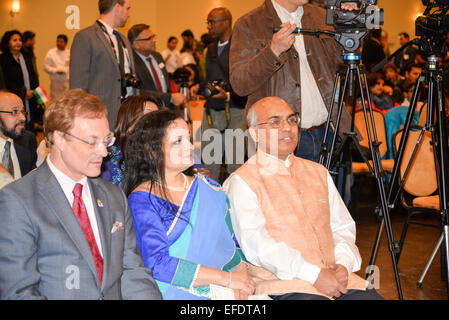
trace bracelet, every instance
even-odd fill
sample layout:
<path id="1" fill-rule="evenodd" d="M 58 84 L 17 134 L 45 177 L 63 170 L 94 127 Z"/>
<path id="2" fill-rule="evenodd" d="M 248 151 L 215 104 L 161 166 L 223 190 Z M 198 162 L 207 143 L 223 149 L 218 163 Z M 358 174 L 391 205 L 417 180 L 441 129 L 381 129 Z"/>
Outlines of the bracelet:
<path id="1" fill-rule="evenodd" d="M 229 279 L 227 287 L 230 288 L 231 287 L 232 279 L 232 272 L 231 271 L 227 271 L 229 272 Z"/>

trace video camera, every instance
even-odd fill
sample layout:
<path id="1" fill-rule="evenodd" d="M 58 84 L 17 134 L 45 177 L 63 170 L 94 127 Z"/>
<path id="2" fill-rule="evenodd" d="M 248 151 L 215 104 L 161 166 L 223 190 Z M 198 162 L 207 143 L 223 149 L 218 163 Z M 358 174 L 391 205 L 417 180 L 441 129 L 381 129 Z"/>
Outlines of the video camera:
<path id="1" fill-rule="evenodd" d="M 423 5 L 427 6 L 427 7 L 423 15 L 418 17 L 415 22 L 416 32 L 416 36 L 432 37 L 433 36 L 446 36 L 449 29 L 449 16 L 446 14 L 449 8 L 449 0 L 423 0 Z M 437 9 L 432 13 L 430 12 L 434 9 Z"/>
<path id="2" fill-rule="evenodd" d="M 449 9 L 449 0 L 422 0 L 423 5 L 427 6 L 423 15 L 418 17 L 415 22 L 415 28 L 416 36 L 421 37 L 420 42 L 420 47 L 426 56 L 436 55 L 437 56 L 441 56 L 445 55 L 446 49 L 445 42 L 447 34 L 449 31 L 449 16 L 447 13 Z"/>
<path id="3" fill-rule="evenodd" d="M 372 29 L 379 28 L 384 22 L 384 18 L 383 9 L 376 8 L 377 0 L 360 0 L 356 1 L 352 0 L 325 0 L 326 16 L 326 24 L 334 26 L 336 33 L 336 39 L 344 48 L 347 52 L 355 52 L 361 47 L 361 40 L 367 35 L 367 29 Z M 353 4 L 359 8 L 351 11 L 340 8 L 342 3 Z"/>

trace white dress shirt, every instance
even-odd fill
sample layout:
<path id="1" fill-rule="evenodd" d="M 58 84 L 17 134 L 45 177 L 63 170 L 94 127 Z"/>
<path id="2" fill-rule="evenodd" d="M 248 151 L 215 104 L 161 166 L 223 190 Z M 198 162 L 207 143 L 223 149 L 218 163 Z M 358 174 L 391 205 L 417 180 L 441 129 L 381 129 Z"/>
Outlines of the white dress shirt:
<path id="1" fill-rule="evenodd" d="M 301 128 L 305 129 L 323 124 L 327 121 L 328 112 L 308 62 L 304 42 L 304 37 L 301 33 L 300 35 L 296 35 L 296 39 L 294 45 L 299 55 L 300 67 L 301 95 Z M 302 6 L 298 6 L 296 11 L 291 13 L 280 5 L 274 0 L 272 0 L 273 5 L 282 23 L 289 22 L 296 25 L 301 28 L 301 21 L 304 11 Z"/>
<path id="2" fill-rule="evenodd" d="M 91 194 L 88 181 L 86 177 L 77 182 L 73 180 L 61 171 L 52 163 L 50 159 L 51 155 L 47 157 L 47 163 L 50 169 L 55 176 L 72 208 L 74 199 L 73 190 L 76 184 L 79 183 L 83 185 L 82 194 L 82 198 L 86 208 L 90 222 L 97 245 L 101 255 L 103 256 L 100 237 Z"/>
<path id="3" fill-rule="evenodd" d="M 248 261 L 257 266 L 262 267 L 273 273 L 281 280 L 301 279 L 314 284 L 320 272 L 320 267 L 306 261 L 299 251 L 289 247 L 286 243 L 277 241 L 271 237 L 266 228 L 266 221 L 258 200 L 257 196 L 240 176 L 234 174 L 222 185 L 230 200 L 231 205 L 230 214 L 236 237 Z M 334 185 L 331 175 L 327 174 L 330 214 L 330 224 L 332 231 L 335 249 L 335 263 L 343 265 L 348 270 L 348 275 L 359 270 L 361 265 L 361 256 L 355 244 L 356 231 L 354 222 Z M 290 167 L 288 157 L 284 165 Z"/>
<path id="4" fill-rule="evenodd" d="M 49 73 L 51 81 L 65 81 L 69 80 L 69 74 L 70 54 L 70 50 L 66 49 L 67 50 L 60 50 L 57 48 L 51 48 L 47 53 L 45 58 L 43 67 L 45 71 Z M 64 73 L 57 73 L 58 70 L 62 70 Z"/>
<path id="5" fill-rule="evenodd" d="M 10 141 L 11 143 L 10 149 L 10 153 L 13 165 L 14 171 L 14 180 L 19 180 L 22 176 L 18 159 L 14 146 L 14 142 L 10 137 L 6 140 L 0 137 L 0 163 L 1 165 L 1 160 L 3 156 L 5 147 L 6 141 Z"/>

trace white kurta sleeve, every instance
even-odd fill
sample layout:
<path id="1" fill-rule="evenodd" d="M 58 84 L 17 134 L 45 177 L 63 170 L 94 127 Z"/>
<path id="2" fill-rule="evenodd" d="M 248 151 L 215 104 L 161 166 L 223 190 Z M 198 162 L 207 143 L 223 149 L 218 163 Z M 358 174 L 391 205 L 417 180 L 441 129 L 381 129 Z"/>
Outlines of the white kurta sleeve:
<path id="1" fill-rule="evenodd" d="M 329 173 L 327 175 L 329 199 L 330 211 L 330 225 L 332 230 L 335 249 L 335 260 L 336 264 L 340 264 L 347 268 L 348 274 L 360 270 L 361 264 L 361 257 L 358 249 L 355 243 L 356 235 L 356 230 L 355 223 L 345 205 Z"/>
<path id="2" fill-rule="evenodd" d="M 281 280 L 290 280 L 295 278 L 307 281 L 312 284 L 314 284 L 320 272 L 320 267 L 305 261 L 300 252 L 287 246 L 284 242 L 276 242 L 269 234 L 265 226 L 266 222 L 256 195 L 250 188 L 242 178 L 235 174 L 225 182 L 223 186 L 230 200 L 231 206 L 230 210 L 231 218 L 236 237 L 248 261 L 255 265 L 266 269 L 273 273 Z"/>

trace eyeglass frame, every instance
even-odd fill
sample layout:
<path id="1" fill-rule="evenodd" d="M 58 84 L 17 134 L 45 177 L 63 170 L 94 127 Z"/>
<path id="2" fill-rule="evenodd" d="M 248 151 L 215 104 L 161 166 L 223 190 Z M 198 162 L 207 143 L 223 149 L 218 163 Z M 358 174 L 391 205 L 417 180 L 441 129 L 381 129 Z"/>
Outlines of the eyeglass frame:
<path id="1" fill-rule="evenodd" d="M 149 41 L 154 39 L 154 38 L 158 35 L 154 34 L 153 35 L 147 38 L 141 39 L 136 39 L 133 41 Z"/>
<path id="2" fill-rule="evenodd" d="M 3 113 L 10 114 L 16 117 L 21 113 L 24 117 L 26 117 L 28 113 L 26 110 L 18 110 L 6 111 L 0 110 L 0 113 Z"/>
<path id="3" fill-rule="evenodd" d="M 270 117 L 271 120 L 278 119 L 280 122 L 279 126 L 273 126 L 270 122 L 270 121 L 265 122 L 256 124 L 257 127 L 261 125 L 269 125 L 271 128 L 276 129 L 282 128 L 284 124 L 284 122 L 287 122 L 290 126 L 294 126 L 288 122 L 289 118 L 293 116 L 297 117 L 296 118 L 296 125 L 299 126 L 300 120 L 299 112 L 294 112 L 296 113 L 291 114 L 286 118 L 288 119 L 281 119 L 280 117 L 276 116 Z"/>
<path id="4" fill-rule="evenodd" d="M 100 141 L 99 143 L 97 138 L 97 142 L 93 143 L 87 141 L 83 139 L 73 135 L 68 132 L 64 131 L 60 131 L 63 133 L 90 146 L 92 148 L 94 148 L 99 145 Z M 112 134 L 110 143 L 106 144 L 105 141 L 106 138 L 101 141 L 102 145 L 103 145 L 107 148 L 113 146 L 116 140 L 116 137 L 113 135 Z"/>
<path id="5" fill-rule="evenodd" d="M 229 18 L 225 18 L 225 19 L 212 20 L 208 20 L 206 21 L 206 25 L 211 26 L 216 24 L 216 23 L 224 21 L 229 20 Z"/>

